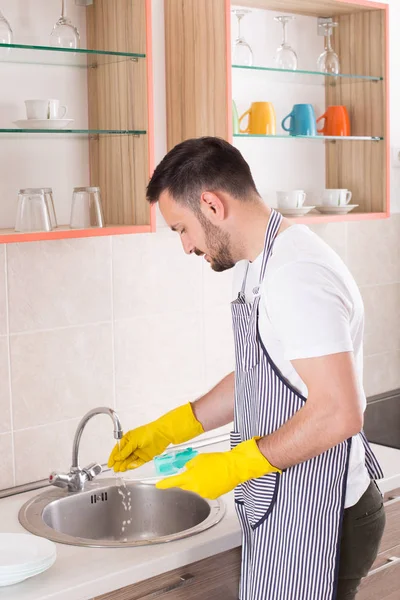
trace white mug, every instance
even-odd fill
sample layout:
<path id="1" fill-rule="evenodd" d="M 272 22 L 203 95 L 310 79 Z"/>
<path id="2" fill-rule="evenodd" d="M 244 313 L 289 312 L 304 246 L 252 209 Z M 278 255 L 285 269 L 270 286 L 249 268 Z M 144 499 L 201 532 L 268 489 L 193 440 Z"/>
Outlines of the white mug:
<path id="1" fill-rule="evenodd" d="M 305 201 L 306 197 L 306 193 L 302 190 L 295 190 L 291 191 L 276 191 L 278 206 L 280 208 L 298 208 L 302 207 Z"/>
<path id="2" fill-rule="evenodd" d="M 60 106 L 60 101 L 55 99 L 35 99 L 25 101 L 27 116 L 28 119 L 50 120 L 57 119 L 64 119 L 67 113 L 67 106 Z"/>
<path id="3" fill-rule="evenodd" d="M 350 201 L 352 197 L 352 192 L 346 189 L 325 189 L 322 196 L 322 201 L 323 205 L 328 206 L 343 206 L 347 205 Z"/>

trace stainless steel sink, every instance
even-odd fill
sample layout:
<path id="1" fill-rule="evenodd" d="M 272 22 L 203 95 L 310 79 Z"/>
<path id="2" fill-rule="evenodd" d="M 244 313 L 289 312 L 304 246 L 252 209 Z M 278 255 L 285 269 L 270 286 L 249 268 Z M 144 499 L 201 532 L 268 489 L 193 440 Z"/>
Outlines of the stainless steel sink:
<path id="1" fill-rule="evenodd" d="M 82 546 L 107 547 L 127 547 L 168 542 L 198 534 L 218 523 L 223 517 L 225 510 L 222 501 L 207 501 L 195 494 L 178 489 L 158 490 L 152 485 L 128 481 L 123 486 L 114 478 L 88 482 L 84 490 L 73 494 L 64 489 L 52 488 L 28 501 L 19 512 L 20 523 L 30 532 L 60 543 Z"/>

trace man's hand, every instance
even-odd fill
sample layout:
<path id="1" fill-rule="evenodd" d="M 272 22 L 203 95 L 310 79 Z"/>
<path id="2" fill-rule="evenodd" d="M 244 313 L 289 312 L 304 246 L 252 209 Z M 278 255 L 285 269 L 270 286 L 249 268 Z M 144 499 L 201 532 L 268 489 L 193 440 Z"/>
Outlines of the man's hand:
<path id="1" fill-rule="evenodd" d="M 109 458 L 108 466 L 118 472 L 136 468 L 151 460 L 157 455 L 162 454 L 169 445 L 183 443 L 199 435 L 204 432 L 202 425 L 195 417 L 190 402 L 173 410 L 153 422 L 130 431 L 124 435 L 120 443 L 115 446 Z"/>
<path id="2" fill-rule="evenodd" d="M 269 473 L 280 472 L 280 470 L 272 466 L 259 450 L 255 438 L 240 444 L 231 451 L 219 453 L 209 453 L 198 456 L 187 463 L 187 470 L 182 474 L 162 480 L 155 485 L 159 489 L 166 489 L 176 487 L 196 493 L 205 498 L 214 499 L 230 491 L 240 484 L 248 480 L 260 477 Z"/>

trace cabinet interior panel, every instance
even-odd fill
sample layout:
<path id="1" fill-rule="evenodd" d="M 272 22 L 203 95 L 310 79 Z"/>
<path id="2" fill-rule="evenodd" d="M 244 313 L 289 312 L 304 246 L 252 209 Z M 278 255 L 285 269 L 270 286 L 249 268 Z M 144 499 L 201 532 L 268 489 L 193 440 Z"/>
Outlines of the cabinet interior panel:
<path id="1" fill-rule="evenodd" d="M 228 138 L 228 127 L 226 106 L 227 102 L 227 53 L 225 0 L 165 0 L 167 121 L 167 133 L 168 149 L 188 138 L 211 135 Z"/>
<path id="2" fill-rule="evenodd" d="M 147 134 L 139 137 L 122 135 L 93 137 L 90 141 L 90 164 L 91 184 L 100 186 L 102 194 L 106 225 L 147 225 L 150 221 L 150 209 L 146 202 L 145 193 L 149 171 Z M 132 130 L 148 131 L 147 67 L 145 60 L 129 60 L 100 65 L 88 70 L 89 110 L 89 125 L 91 129 Z M 89 47 L 125 52 L 146 53 L 146 23 L 145 2 L 141 0 L 97 0 L 94 4 L 87 9 L 87 31 Z"/>
<path id="3" fill-rule="evenodd" d="M 338 143 L 328 143 L 326 150 L 326 188 L 347 188 L 353 191 L 352 204 L 359 204 L 358 212 L 386 212 L 386 176 L 387 146 L 384 140 L 380 142 Z M 385 78 L 386 72 L 385 29 L 385 11 L 375 10 L 342 15 L 337 18 L 339 25 L 334 32 L 333 46 L 340 56 L 341 71 L 345 73 L 356 73 L 362 75 L 375 75 Z M 345 105 L 349 112 L 352 135 L 367 135 L 385 137 L 386 131 L 386 80 L 375 82 L 358 82 L 354 80 L 339 80 L 326 85 L 326 105 Z"/>

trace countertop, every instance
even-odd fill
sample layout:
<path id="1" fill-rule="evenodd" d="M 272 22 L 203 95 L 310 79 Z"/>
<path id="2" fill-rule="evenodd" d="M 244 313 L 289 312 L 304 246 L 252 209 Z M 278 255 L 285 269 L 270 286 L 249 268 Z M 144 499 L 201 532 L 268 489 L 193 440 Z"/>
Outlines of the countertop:
<path id="1" fill-rule="evenodd" d="M 241 541 L 240 531 L 234 508 L 233 493 L 222 497 L 226 507 L 226 514 L 220 523 L 208 530 L 193 537 L 167 544 L 134 548 L 114 549 L 86 548 L 57 544 L 57 560 L 54 566 L 44 573 L 17 585 L 0 588 L 0 600 L 89 600 L 96 596 L 118 589 L 239 546 Z M 18 513 L 20 508 L 27 500 L 44 490 L 40 490 L 14 496 L 0 500 L 0 532 L 26 532 L 18 521 Z M 378 446 L 373 447 L 385 471 L 385 478 L 380 485 L 383 492 L 400 486 L 400 450 Z M 125 478 L 147 480 L 154 475 L 153 466 L 149 464 L 131 473 Z M 198 449 L 205 452 L 228 450 L 228 440 Z M 110 476 L 109 472 L 104 475 Z"/>
<path id="2" fill-rule="evenodd" d="M 232 492 L 222 498 L 227 511 L 221 522 L 210 529 L 195 536 L 166 544 L 118 549 L 86 548 L 57 544 L 57 561 L 47 572 L 16 585 L 0 588 L 0 600 L 89 600 L 96 596 L 118 589 L 239 546 L 241 542 L 240 528 L 236 517 Z M 20 508 L 27 500 L 44 491 L 40 490 L 10 497 L 0 500 L 0 532 L 13 532 L 28 533 L 18 522 L 18 513 Z M 154 474 L 152 465 L 147 465 L 130 473 L 125 479 L 136 480 L 148 480 Z M 228 450 L 229 442 L 225 441 L 198 449 L 204 452 Z M 104 475 L 110 477 L 110 471 Z"/>

